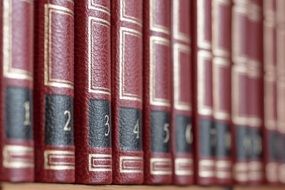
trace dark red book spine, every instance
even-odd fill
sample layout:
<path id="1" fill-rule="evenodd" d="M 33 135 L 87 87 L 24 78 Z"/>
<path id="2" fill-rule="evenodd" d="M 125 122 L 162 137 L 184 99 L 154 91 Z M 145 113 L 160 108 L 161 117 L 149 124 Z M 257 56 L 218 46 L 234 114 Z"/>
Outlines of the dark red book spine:
<path id="1" fill-rule="evenodd" d="M 172 166 L 173 162 L 171 150 L 171 131 L 172 93 L 172 82 L 171 78 L 172 74 L 171 51 L 171 0 L 146 0 L 144 3 L 144 134 L 145 170 L 145 184 L 171 184 L 173 179 Z"/>
<path id="2" fill-rule="evenodd" d="M 113 136 L 113 157 L 114 167 L 113 182 L 116 184 L 139 184 L 143 183 L 144 177 L 144 169 L 142 133 L 142 114 L 143 98 L 142 94 L 143 86 L 143 37 L 142 33 L 143 17 L 143 0 L 113 0 L 112 3 L 112 58 L 113 62 L 112 73 L 112 109 L 113 125 L 114 129 Z"/>
<path id="3" fill-rule="evenodd" d="M 232 22 L 231 18 L 231 14 L 232 0 L 212 0 L 212 33 L 213 73 L 213 112 L 214 122 L 216 134 L 216 147 L 214 155 L 216 160 L 215 167 L 215 173 L 216 183 L 222 185 L 230 185 L 232 182 L 232 146 L 231 129 L 232 131 L 231 122 L 231 26 Z"/>
<path id="4" fill-rule="evenodd" d="M 74 4 L 73 0 L 36 0 L 35 17 L 35 33 L 36 37 L 35 54 L 35 73 L 34 114 L 35 130 L 36 168 L 35 166 L 36 181 L 43 182 L 51 182 L 72 183 L 75 179 L 74 175 L 75 163 L 73 128 L 73 107 L 74 85 Z"/>
<path id="5" fill-rule="evenodd" d="M 193 86 L 195 90 L 195 94 L 193 102 L 195 103 L 194 108 L 195 119 L 194 123 L 195 149 L 195 176 L 197 184 L 202 185 L 210 185 L 215 183 L 215 153 L 216 145 L 215 141 L 216 137 L 216 132 L 213 117 L 213 84 L 212 49 L 212 0 L 195 0 L 192 9 L 194 17 L 193 38 L 193 48 L 194 72 L 195 74 L 193 82 Z"/>
<path id="6" fill-rule="evenodd" d="M 285 102 L 285 71 L 284 62 L 285 58 L 283 50 L 284 50 L 285 38 L 285 1 L 280 0 L 276 0 L 276 54 L 277 84 L 276 82 L 277 88 L 277 139 L 276 143 L 278 168 L 278 184 L 285 184 L 285 153 L 284 148 L 285 138 L 284 140 L 285 134 L 285 120 L 284 116 L 285 112 L 284 108 Z"/>
<path id="7" fill-rule="evenodd" d="M 232 82 L 231 80 L 232 88 L 232 106 L 233 138 L 233 158 L 234 164 L 233 171 L 234 179 L 237 184 L 246 184 L 248 181 L 248 157 L 250 146 L 250 139 L 248 136 L 248 103 L 248 90 L 247 65 L 248 47 L 247 49 L 248 41 L 248 12 L 249 0 L 234 0 L 232 12 L 232 59 L 233 63 L 232 68 Z"/>
<path id="8" fill-rule="evenodd" d="M 0 137 L 0 156 L 0 165 L 1 179 L 6 181 L 23 182 L 34 181 L 34 152 L 32 112 L 33 102 L 32 98 L 33 90 L 33 37 L 34 1 L 30 0 L 5 0 L 0 2 L 1 22 L 0 28 L 1 38 L 0 68 L 1 94 L 0 106 L 1 108 L 0 120 L 1 124 Z"/>
<path id="9" fill-rule="evenodd" d="M 248 179 L 250 184 L 258 184 L 262 183 L 264 179 L 263 174 L 263 165 L 262 161 L 263 156 L 262 143 L 263 112 L 263 103 L 262 96 L 263 98 L 262 81 L 262 60 L 263 54 L 262 33 L 263 29 L 262 10 L 262 4 L 261 0 L 250 0 L 248 6 L 248 27 L 249 31 L 247 35 L 248 35 L 248 49 L 247 64 L 248 86 L 248 117 L 247 121 L 248 131 L 248 137 L 250 140 L 250 147 L 248 157 Z"/>
<path id="10" fill-rule="evenodd" d="M 75 40 L 76 44 L 75 49 L 75 89 L 74 115 L 77 115 L 74 119 L 76 155 L 76 182 L 87 184 L 110 184 L 112 181 L 112 173 L 111 124 L 111 35 L 111 27 L 110 0 L 102 0 L 98 1 L 90 0 L 75 0 Z"/>
<path id="11" fill-rule="evenodd" d="M 276 141 L 277 137 L 277 86 L 276 49 L 276 0 L 265 0 L 263 6 L 264 21 L 263 26 L 263 42 L 264 44 L 263 49 L 264 54 L 263 58 L 264 80 L 264 130 L 263 138 L 265 175 L 265 179 L 267 183 L 272 184 L 276 184 L 278 180 L 278 169 Z"/>
<path id="12" fill-rule="evenodd" d="M 191 18 L 190 0 L 174 0 L 172 3 L 172 52 L 173 74 L 173 100 L 172 123 L 173 127 L 172 132 L 172 142 L 174 165 L 174 183 L 178 185 L 188 185 L 193 183 L 193 129 L 192 102 L 192 70 L 192 66 L 190 46 L 190 25 L 193 23 L 189 22 L 189 18 Z"/>

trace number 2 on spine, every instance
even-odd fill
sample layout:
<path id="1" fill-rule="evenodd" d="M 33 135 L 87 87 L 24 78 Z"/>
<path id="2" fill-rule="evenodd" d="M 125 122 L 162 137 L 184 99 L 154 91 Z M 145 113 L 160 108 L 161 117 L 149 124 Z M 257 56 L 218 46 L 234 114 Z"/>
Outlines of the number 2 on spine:
<path id="1" fill-rule="evenodd" d="M 65 124 L 64 127 L 64 131 L 71 131 L 71 127 L 70 123 L 71 119 L 71 112 L 67 110 L 65 110 L 64 115 L 66 116 L 67 114 L 67 119 Z"/>

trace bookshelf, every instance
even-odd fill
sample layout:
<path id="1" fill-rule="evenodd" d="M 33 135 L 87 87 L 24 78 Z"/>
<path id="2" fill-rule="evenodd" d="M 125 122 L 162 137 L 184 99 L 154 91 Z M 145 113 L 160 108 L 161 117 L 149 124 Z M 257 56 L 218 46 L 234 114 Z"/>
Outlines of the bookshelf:
<path id="1" fill-rule="evenodd" d="M 10 183 L 2 183 L 1 186 L 1 190 L 284 190 L 285 188 L 285 187 L 262 186 L 243 187 L 239 187 L 239 186 L 231 188 L 230 186 L 229 188 L 223 187 L 205 187 L 191 186 L 187 187 L 169 186 L 143 186 L 121 185 L 99 185 L 94 186 L 90 185 L 84 185 L 62 184 L 53 184 L 31 183 L 18 183 L 14 184 Z"/>

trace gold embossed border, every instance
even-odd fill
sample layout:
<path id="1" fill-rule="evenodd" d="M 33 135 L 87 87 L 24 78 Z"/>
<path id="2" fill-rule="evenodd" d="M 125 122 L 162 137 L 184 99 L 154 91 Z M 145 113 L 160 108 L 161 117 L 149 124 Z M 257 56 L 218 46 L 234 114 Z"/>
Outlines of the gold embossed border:
<path id="1" fill-rule="evenodd" d="M 120 159 L 120 173 L 143 173 L 143 157 L 133 156 L 121 156 Z M 133 167 L 132 165 L 133 163 Z"/>
<path id="2" fill-rule="evenodd" d="M 193 174 L 193 168 L 192 170 L 193 164 L 193 159 L 187 158 L 176 158 L 174 164 L 175 162 L 175 175 L 182 176 L 192 176 Z"/>
<path id="3" fill-rule="evenodd" d="M 112 155 L 110 154 L 89 154 L 88 158 L 89 162 L 89 171 L 96 172 L 111 172 L 112 170 Z"/>
<path id="4" fill-rule="evenodd" d="M 122 100 L 126 100 L 133 101 L 142 102 L 142 98 L 140 94 L 133 94 L 125 91 L 124 87 L 126 87 L 126 85 L 124 85 L 125 79 L 125 75 L 124 71 L 125 65 L 125 60 L 124 55 L 125 57 L 126 36 L 129 35 L 133 37 L 136 37 L 140 39 L 142 38 L 142 33 L 139 31 L 124 27 L 121 27 L 120 30 L 120 43 L 119 48 L 120 46 L 119 53 L 119 62 L 120 60 L 119 67 L 119 91 L 120 99 Z"/>
<path id="5" fill-rule="evenodd" d="M 33 168 L 34 166 L 34 150 L 32 147 L 17 145 L 5 145 L 3 148 L 3 166 L 6 168 L 14 168 L 18 169 L 25 168 Z"/>
<path id="6" fill-rule="evenodd" d="M 53 79 L 51 75 L 52 71 L 51 54 L 52 48 L 51 44 L 52 30 L 52 21 L 51 23 L 52 18 L 52 14 L 55 13 L 64 15 L 74 17 L 74 15 L 73 11 L 67 8 L 61 6 L 49 4 L 45 4 L 45 45 L 44 43 L 45 49 L 45 56 L 44 60 L 45 70 L 45 81 L 44 81 L 46 86 L 57 87 L 68 88 L 73 89 L 75 84 L 71 81 L 59 79 Z"/>
<path id="7" fill-rule="evenodd" d="M 70 159 L 74 161 L 75 157 L 75 153 L 72 151 L 53 150 L 48 150 L 44 151 L 44 168 L 50 170 L 74 170 L 75 168 L 75 163 L 73 162 L 68 162 L 68 159 Z M 61 160 L 59 161 L 54 161 L 54 159 Z"/>
<path id="8" fill-rule="evenodd" d="M 120 0 L 120 20 L 123 21 L 124 21 L 136 24 L 140 26 L 142 26 L 142 20 L 133 16 L 127 15 L 126 12 L 126 1 L 128 0 Z"/>
<path id="9" fill-rule="evenodd" d="M 199 48 L 208 49 L 212 48 L 211 47 L 211 42 L 206 40 L 205 35 L 205 31 L 207 31 L 207 29 L 205 25 L 206 24 L 205 19 L 205 11 L 204 7 L 205 7 L 206 0 L 201 0 L 197 1 L 197 43 Z"/>
<path id="10" fill-rule="evenodd" d="M 198 173 L 199 177 L 205 178 L 214 177 L 215 175 L 215 170 L 214 172 L 215 165 L 215 161 L 206 159 L 203 159 L 199 161 L 198 165 L 199 169 Z"/>
<path id="11" fill-rule="evenodd" d="M 110 10 L 109 8 L 99 4 L 94 1 L 96 0 L 88 0 L 88 9 L 93 10 L 99 11 L 104 13 L 110 16 L 111 14 L 110 15 Z"/>
<path id="12" fill-rule="evenodd" d="M 102 94 L 111 95 L 111 90 L 110 88 L 95 86 L 92 85 L 93 74 L 92 72 L 93 62 L 92 55 L 94 55 L 93 48 L 92 48 L 94 43 L 93 42 L 93 38 L 94 34 L 92 28 L 96 25 L 100 25 L 101 27 L 105 27 L 110 28 L 110 22 L 106 20 L 99 18 L 93 17 L 89 17 L 88 20 L 88 88 L 89 92 L 94 93 Z"/>
<path id="13" fill-rule="evenodd" d="M 151 175 L 172 175 L 172 163 L 171 159 L 165 158 L 151 158 L 150 161 L 150 171 Z"/>
<path id="14" fill-rule="evenodd" d="M 176 43 L 173 46 L 173 61 L 174 79 L 174 105 L 175 109 L 186 111 L 191 111 L 191 102 L 184 102 L 179 100 L 181 91 L 181 87 L 182 87 L 180 83 L 181 82 L 180 78 L 181 68 L 180 57 L 180 53 L 184 53 L 188 55 L 190 59 L 190 47 L 182 44 Z M 188 62 L 186 63 L 190 65 L 190 62 Z"/>
<path id="15" fill-rule="evenodd" d="M 157 98 L 155 92 L 156 87 L 155 83 L 156 79 L 155 78 L 157 69 L 156 67 L 156 63 L 155 58 L 158 56 L 162 56 L 156 54 L 155 47 L 157 45 L 162 45 L 167 47 L 170 48 L 170 42 L 168 39 L 156 36 L 151 36 L 150 39 L 150 80 L 150 103 L 151 105 L 160 106 L 170 107 L 171 105 L 171 103 L 169 99 Z"/>
<path id="16" fill-rule="evenodd" d="M 154 13 L 157 8 L 156 9 L 155 4 L 157 0 L 148 0 L 150 1 L 149 4 L 149 12 L 150 24 L 150 28 L 152 31 L 159 32 L 167 34 L 170 34 L 170 28 L 167 27 L 162 25 L 159 25 L 156 23 L 155 22 L 156 15 Z"/>
<path id="17" fill-rule="evenodd" d="M 27 80 L 32 80 L 33 78 L 33 73 L 26 70 L 21 69 L 13 67 L 12 62 L 13 57 L 12 54 L 13 50 L 12 37 L 13 33 L 12 22 L 12 18 L 13 6 L 12 8 L 13 1 L 11 0 L 10 0 L 3 1 L 3 51 L 3 73 L 5 77 L 14 79 Z M 21 1 L 29 4 L 32 6 L 34 2 L 33 0 L 19 0 Z"/>

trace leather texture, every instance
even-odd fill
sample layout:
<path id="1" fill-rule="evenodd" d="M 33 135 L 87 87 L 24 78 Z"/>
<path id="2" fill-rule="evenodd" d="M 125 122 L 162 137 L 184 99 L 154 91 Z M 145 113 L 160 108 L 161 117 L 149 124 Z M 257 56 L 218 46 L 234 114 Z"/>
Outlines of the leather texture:
<path id="1" fill-rule="evenodd" d="M 143 0 L 112 0 L 112 7 L 112 77 L 112 119 L 113 131 L 112 135 L 113 155 L 113 184 L 142 184 L 144 178 L 142 136 L 142 97 L 143 83 L 142 79 L 143 75 L 143 37 L 142 33 L 143 17 Z"/>
<path id="2" fill-rule="evenodd" d="M 262 138 L 261 133 L 263 126 L 263 105 L 262 101 L 263 93 L 263 88 L 262 84 L 263 78 L 262 73 L 263 51 L 263 44 L 262 37 L 263 33 L 262 12 L 262 1 L 251 0 L 249 1 L 248 18 L 249 28 L 248 55 L 247 66 L 249 91 L 248 92 L 249 96 L 248 97 L 249 102 L 248 117 L 249 137 L 251 140 L 251 146 L 249 155 L 248 166 L 248 178 L 250 184 L 259 184 L 263 183 L 264 179 L 264 174 L 263 161 Z"/>
<path id="3" fill-rule="evenodd" d="M 112 181 L 112 155 L 111 136 L 112 132 L 111 123 L 111 29 L 110 0 L 101 0 L 97 1 L 91 0 L 75 0 L 75 39 L 76 43 L 75 50 L 75 113 L 75 135 L 76 155 L 76 183 L 91 184 L 110 184 Z"/>
<path id="4" fill-rule="evenodd" d="M 73 133 L 73 114 L 74 80 L 74 2 L 71 0 L 39 0 L 35 2 L 35 57 L 35 72 L 34 113 L 35 131 L 35 153 L 36 157 L 35 178 L 37 182 L 48 182 L 71 183 L 75 182 L 75 159 Z"/>
<path id="5" fill-rule="evenodd" d="M 34 26 L 33 22 L 34 16 L 34 1 L 12 0 L 10 1 L 0 1 L 1 20 L 0 27 L 1 44 L 0 63 L 1 98 L 0 105 L 1 110 L 0 119 L 1 124 L 0 135 L 0 150 L 1 154 L 0 158 L 1 180 L 16 182 L 29 182 L 34 181 L 34 160 L 32 112 L 33 68 L 33 32 Z"/>
<path id="6" fill-rule="evenodd" d="M 216 134 L 215 141 L 216 146 L 214 156 L 216 157 L 215 166 L 215 183 L 221 185 L 228 185 L 232 183 L 232 154 L 231 121 L 231 53 L 231 35 L 232 33 L 231 28 L 232 24 L 231 11 L 232 0 L 223 1 L 215 0 L 212 3 L 212 34 L 213 72 L 213 114 L 215 126 L 214 129 Z"/>
<path id="7" fill-rule="evenodd" d="M 276 50 L 277 46 L 276 35 L 277 30 L 276 27 L 276 0 L 265 0 L 263 6 L 263 12 L 264 16 L 263 27 L 263 39 L 266 44 L 263 48 L 264 56 L 263 66 L 264 74 L 264 101 L 264 124 L 263 143 L 265 174 L 265 179 L 267 183 L 272 184 L 277 184 L 278 180 L 278 167 L 276 139 L 277 139 L 277 76 L 276 57 L 277 59 Z"/>
<path id="8" fill-rule="evenodd" d="M 176 1 L 172 1 L 172 46 L 173 80 L 173 100 L 172 123 L 173 128 L 172 133 L 172 147 L 174 163 L 173 168 L 174 166 L 174 183 L 178 185 L 191 185 L 194 181 L 193 173 L 194 168 L 193 163 L 193 134 L 192 101 L 192 66 L 190 46 L 191 30 L 190 26 L 194 24 L 189 21 L 191 17 L 191 3 L 187 0 L 178 0 Z"/>
<path id="9" fill-rule="evenodd" d="M 171 121 L 172 99 L 172 80 L 171 35 L 171 10 L 172 0 L 148 0 L 144 2 L 144 132 L 145 174 L 145 184 L 171 184 L 173 180 L 173 165 L 171 137 L 172 125 Z"/>
<path id="10" fill-rule="evenodd" d="M 193 52 L 194 72 L 193 81 L 193 88 L 195 89 L 193 99 L 194 106 L 193 108 L 195 120 L 194 119 L 195 154 L 194 162 L 195 170 L 195 179 L 197 184 L 204 185 L 211 185 L 215 183 L 215 151 L 216 147 L 215 140 L 216 136 L 213 115 L 213 69 L 212 58 L 213 60 L 212 51 L 212 5 L 213 1 L 209 0 L 197 0 L 193 2 L 192 10 L 194 17 L 194 27 L 192 28 L 193 36 L 193 42 L 192 46 Z"/>

